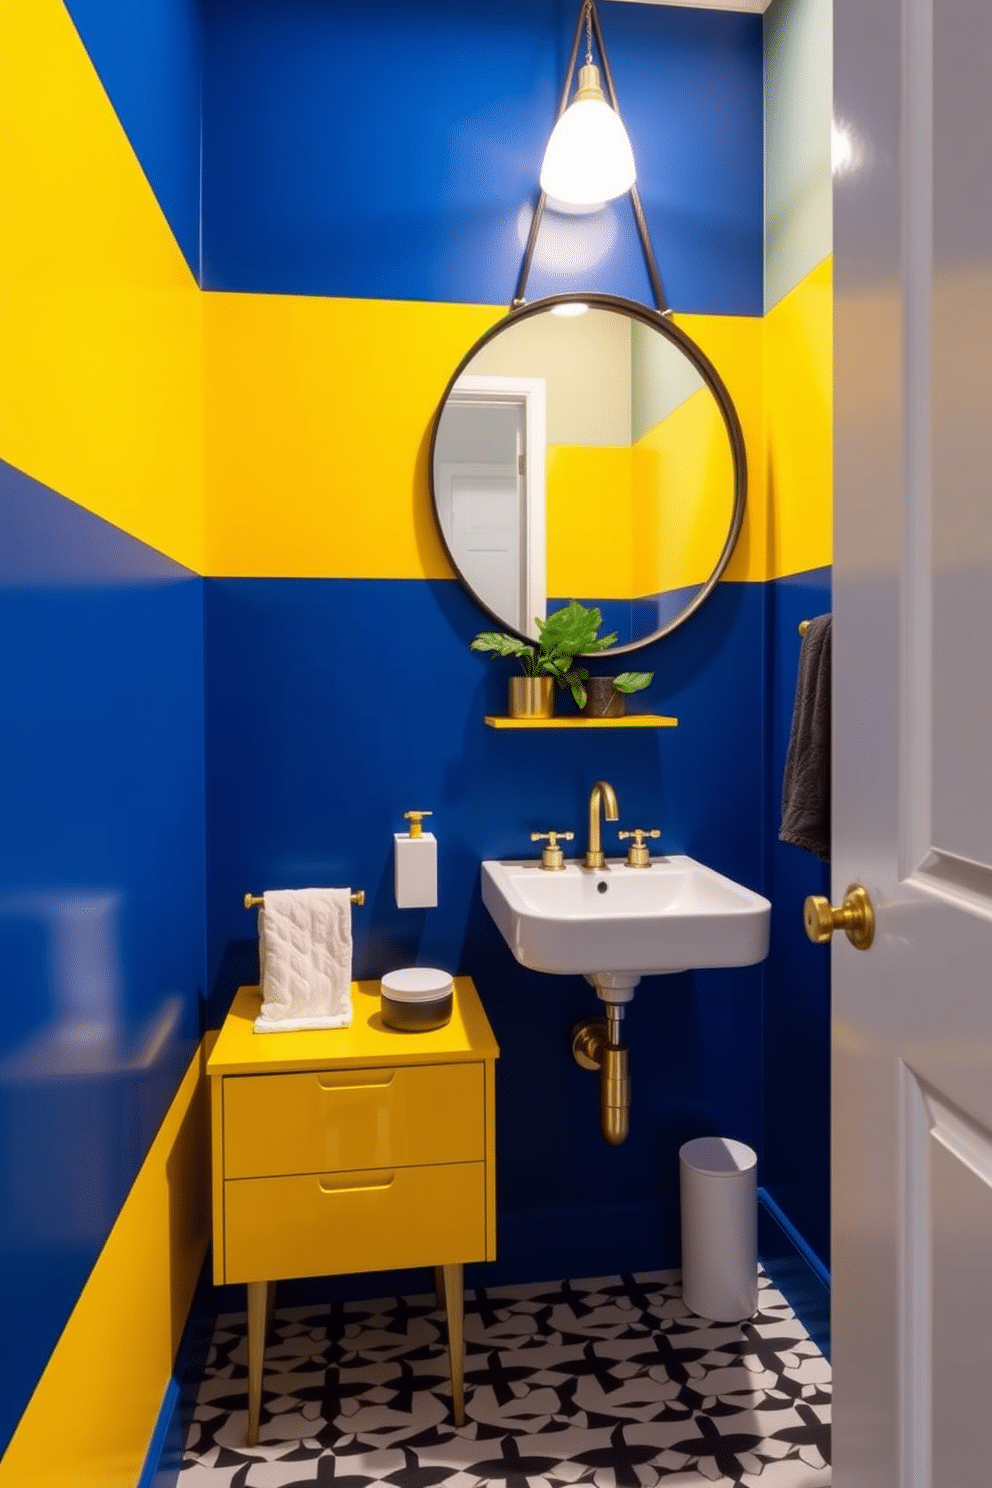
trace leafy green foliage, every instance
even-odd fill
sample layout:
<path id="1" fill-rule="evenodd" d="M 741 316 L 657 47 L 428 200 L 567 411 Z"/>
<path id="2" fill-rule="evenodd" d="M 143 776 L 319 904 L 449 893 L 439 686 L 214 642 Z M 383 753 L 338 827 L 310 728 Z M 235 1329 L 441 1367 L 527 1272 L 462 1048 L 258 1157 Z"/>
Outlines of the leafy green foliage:
<path id="1" fill-rule="evenodd" d="M 569 689 L 579 708 L 585 706 L 587 695 L 584 684 L 589 675 L 588 668 L 575 665 L 575 658 L 595 654 L 615 644 L 618 638 L 616 631 L 602 638 L 598 633 L 603 620 L 600 609 L 586 607 L 572 599 L 568 605 L 554 612 L 545 621 L 534 617 L 539 634 L 538 646 L 504 633 L 488 632 L 477 635 L 471 643 L 472 650 L 518 659 L 525 676 L 552 675 L 560 687 Z M 647 686 L 654 674 L 628 672 L 615 679 L 615 685 L 621 692 L 635 692 Z"/>
<path id="2" fill-rule="evenodd" d="M 645 689 L 653 679 L 654 674 L 649 672 L 624 672 L 613 679 L 614 688 L 619 692 L 629 694 Z"/>
<path id="3" fill-rule="evenodd" d="M 591 654 L 612 646 L 618 638 L 615 632 L 605 637 L 597 636 L 603 617 L 599 608 L 587 608 L 574 599 L 568 605 L 554 612 L 545 621 L 535 618 L 540 637 L 541 650 L 551 656 L 574 656 Z"/>
<path id="4" fill-rule="evenodd" d="M 471 643 L 471 649 L 483 652 L 489 652 L 501 656 L 520 657 L 525 675 L 537 675 L 534 669 L 534 647 L 518 638 L 502 633 L 479 633 Z"/>
<path id="5" fill-rule="evenodd" d="M 569 688 L 576 703 L 580 709 L 585 705 L 587 694 L 584 684 L 589 675 L 588 669 L 584 667 L 572 667 L 565 673 L 563 681 Z"/>

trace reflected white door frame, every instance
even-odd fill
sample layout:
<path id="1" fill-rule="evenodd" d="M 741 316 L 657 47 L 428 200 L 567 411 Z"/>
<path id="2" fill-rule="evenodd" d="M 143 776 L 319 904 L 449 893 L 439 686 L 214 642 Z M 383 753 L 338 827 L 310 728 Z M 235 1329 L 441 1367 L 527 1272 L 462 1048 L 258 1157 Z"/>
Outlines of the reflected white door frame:
<path id="1" fill-rule="evenodd" d="M 546 515 L 547 424 L 545 378 L 466 375 L 458 379 L 449 397 L 449 403 L 476 405 L 515 406 L 520 410 L 520 447 L 518 451 L 518 467 L 522 545 L 520 630 L 532 638 L 537 636 L 534 617 L 545 618 L 547 599 Z"/>

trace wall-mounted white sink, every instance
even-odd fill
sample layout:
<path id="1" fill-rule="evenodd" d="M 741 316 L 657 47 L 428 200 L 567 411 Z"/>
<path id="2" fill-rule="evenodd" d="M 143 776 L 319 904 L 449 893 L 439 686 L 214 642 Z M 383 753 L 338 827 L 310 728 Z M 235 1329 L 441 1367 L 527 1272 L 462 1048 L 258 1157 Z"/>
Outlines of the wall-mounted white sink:
<path id="1" fill-rule="evenodd" d="M 631 868 L 625 861 L 608 862 L 604 869 L 588 870 L 573 861 L 555 872 L 541 868 L 540 860 L 512 861 L 488 860 L 482 862 L 482 899 L 516 959 L 531 969 L 554 974 L 626 974 L 632 981 L 641 976 L 701 968 L 746 966 L 763 960 L 768 953 L 770 906 L 769 900 L 685 855 L 654 858 L 648 867 Z"/>

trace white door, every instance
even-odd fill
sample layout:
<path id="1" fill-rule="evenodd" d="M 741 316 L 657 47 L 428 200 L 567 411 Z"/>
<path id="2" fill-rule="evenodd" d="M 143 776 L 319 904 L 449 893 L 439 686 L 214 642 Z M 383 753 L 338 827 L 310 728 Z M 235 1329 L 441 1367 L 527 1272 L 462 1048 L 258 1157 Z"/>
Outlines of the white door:
<path id="1" fill-rule="evenodd" d="M 457 556 L 462 577 L 492 612 L 518 628 L 525 619 L 522 603 L 523 563 L 521 537 L 522 482 L 518 465 L 518 453 L 515 445 L 508 463 L 461 465 L 446 461 L 442 467 L 444 505 L 450 512 L 448 528 L 452 553 Z"/>
<path id="2" fill-rule="evenodd" d="M 859 953 L 837 931 L 833 944 L 834 1087 L 833 1355 L 835 1375 L 834 1488 L 987 1488 L 992 1480 L 992 4 L 985 0 L 835 0 L 835 128 L 848 132 L 849 167 L 834 180 L 835 273 L 834 903 L 855 880 L 867 887 L 878 917 L 875 944 Z"/>

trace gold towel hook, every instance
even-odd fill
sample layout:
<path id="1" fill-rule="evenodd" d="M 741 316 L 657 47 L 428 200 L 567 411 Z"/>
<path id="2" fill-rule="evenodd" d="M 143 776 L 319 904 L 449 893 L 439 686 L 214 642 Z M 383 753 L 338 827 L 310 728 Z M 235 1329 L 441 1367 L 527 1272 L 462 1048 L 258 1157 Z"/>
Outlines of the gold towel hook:
<path id="1" fill-rule="evenodd" d="M 245 909 L 264 906 L 264 897 L 245 893 L 243 900 L 243 905 Z M 350 892 L 350 899 L 352 903 L 358 906 L 363 906 L 365 902 L 365 893 L 364 889 Z"/>
<path id="2" fill-rule="evenodd" d="M 809 628 L 810 623 L 809 619 L 800 620 L 798 627 L 798 632 L 800 636 L 805 636 Z"/>

